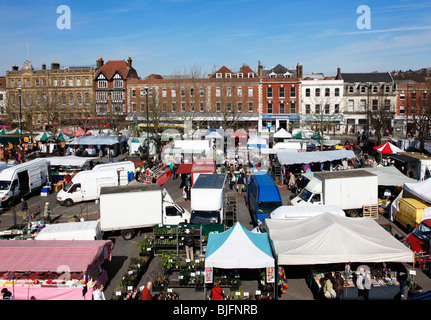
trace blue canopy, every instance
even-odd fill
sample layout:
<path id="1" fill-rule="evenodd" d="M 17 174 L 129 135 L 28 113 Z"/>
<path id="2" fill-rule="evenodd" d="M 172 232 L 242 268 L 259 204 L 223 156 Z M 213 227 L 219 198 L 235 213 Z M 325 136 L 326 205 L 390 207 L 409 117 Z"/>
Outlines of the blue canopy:
<path id="1" fill-rule="evenodd" d="M 274 267 L 275 263 L 268 237 L 266 233 L 253 233 L 243 227 L 240 223 L 236 223 L 231 229 L 221 233 L 209 233 L 205 262 L 205 266 L 226 269 L 254 269 Z"/>

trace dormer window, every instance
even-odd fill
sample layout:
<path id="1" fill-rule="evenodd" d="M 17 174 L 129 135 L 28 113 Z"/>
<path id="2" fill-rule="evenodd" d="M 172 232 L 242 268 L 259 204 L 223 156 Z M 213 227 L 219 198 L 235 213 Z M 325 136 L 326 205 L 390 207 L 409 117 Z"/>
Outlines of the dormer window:
<path id="1" fill-rule="evenodd" d="M 217 73 L 216 76 L 216 78 L 221 79 L 222 77 L 222 73 Z"/>
<path id="2" fill-rule="evenodd" d="M 123 81 L 120 75 L 118 74 L 117 73 L 114 77 L 114 88 L 123 88 Z"/>
<path id="3" fill-rule="evenodd" d="M 232 74 L 230 73 L 226 73 L 225 76 L 227 78 L 232 78 Z"/>
<path id="4" fill-rule="evenodd" d="M 291 73 L 287 72 L 284 74 L 284 78 L 291 78 L 292 74 L 291 76 Z"/>
<path id="5" fill-rule="evenodd" d="M 243 73 L 238 73 L 237 77 L 239 78 L 243 78 Z"/>
<path id="6" fill-rule="evenodd" d="M 254 78 L 254 73 L 248 73 L 248 78 Z"/>
<path id="7" fill-rule="evenodd" d="M 269 74 L 269 78 L 276 78 L 277 76 L 278 75 L 274 72 L 273 72 Z"/>
<path id="8" fill-rule="evenodd" d="M 98 88 L 106 88 L 108 87 L 108 83 L 107 83 L 106 79 L 102 73 L 98 78 Z"/>

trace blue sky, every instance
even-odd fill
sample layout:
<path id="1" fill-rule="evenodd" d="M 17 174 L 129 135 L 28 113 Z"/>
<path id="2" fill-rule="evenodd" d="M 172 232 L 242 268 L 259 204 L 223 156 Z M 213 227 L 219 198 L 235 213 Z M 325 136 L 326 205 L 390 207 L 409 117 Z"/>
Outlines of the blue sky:
<path id="1" fill-rule="evenodd" d="M 44 61 L 49 66 L 52 61 L 59 61 L 62 66 L 95 65 L 97 57 L 103 57 L 105 61 L 132 58 L 134 66 L 141 78 L 153 73 L 161 74 L 189 73 L 192 66 L 199 66 L 204 75 L 224 65 L 236 72 L 244 62 L 256 70 L 259 60 L 268 68 L 278 64 L 293 68 L 299 62 L 303 63 L 305 73 L 322 72 L 328 75 L 334 75 L 338 66 L 345 72 L 389 71 L 431 67 L 431 2 L 423 0 L 415 1 L 400 0 L 386 1 L 314 1 L 269 0 L 265 1 L 245 0 L 192 0 L 112 1 L 51 0 L 19 1 L 3 0 L 0 5 L 0 77 L 15 64 L 21 67 L 27 56 L 27 42 L 29 43 L 30 59 L 37 70 Z M 61 5 L 68 5 L 71 10 L 71 30 L 61 30 L 57 28 L 57 8 Z M 362 16 L 356 10 L 361 4 L 370 7 L 371 30 L 358 29 L 357 20 Z"/>

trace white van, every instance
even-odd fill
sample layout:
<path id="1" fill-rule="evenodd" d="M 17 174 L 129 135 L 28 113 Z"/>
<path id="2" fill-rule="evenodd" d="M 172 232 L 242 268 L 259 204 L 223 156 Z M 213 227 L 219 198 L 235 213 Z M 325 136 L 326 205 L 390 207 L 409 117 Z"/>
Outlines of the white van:
<path id="1" fill-rule="evenodd" d="M 10 206 L 13 201 L 41 189 L 49 180 L 49 162 L 44 159 L 36 159 L 9 167 L 7 167 L 0 171 L 0 199 L 2 208 Z"/>
<path id="2" fill-rule="evenodd" d="M 66 223 L 50 224 L 45 227 L 36 235 L 35 240 L 102 240 L 102 236 L 101 229 L 99 221 L 84 221 L 82 222 L 74 222 Z"/>
<path id="3" fill-rule="evenodd" d="M 99 164 L 95 165 L 92 170 L 96 171 L 101 170 L 115 170 L 119 171 L 124 170 L 127 172 L 135 172 L 135 166 L 133 162 L 131 161 L 122 161 L 120 162 L 107 163 Z"/>
<path id="4" fill-rule="evenodd" d="M 79 202 L 95 200 L 99 199 L 101 187 L 108 186 L 119 186 L 126 185 L 133 180 L 134 175 L 129 173 L 131 171 L 121 170 L 117 171 L 114 167 L 113 169 L 83 171 L 76 174 L 72 179 L 62 190 L 57 193 L 57 202 L 61 205 L 69 206 Z"/>

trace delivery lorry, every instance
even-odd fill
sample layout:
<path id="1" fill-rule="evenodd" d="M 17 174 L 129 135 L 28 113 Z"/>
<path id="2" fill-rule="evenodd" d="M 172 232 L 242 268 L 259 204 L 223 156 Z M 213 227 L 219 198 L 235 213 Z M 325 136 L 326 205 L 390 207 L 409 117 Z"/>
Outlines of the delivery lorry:
<path id="1" fill-rule="evenodd" d="M 122 237 L 126 240 L 130 240 L 140 231 L 160 224 L 173 225 L 177 225 L 183 223 L 188 223 L 190 219 L 190 213 L 186 210 L 175 203 L 166 190 L 161 188 L 158 184 L 144 184 L 138 183 L 124 186 L 110 187 L 102 187 L 100 194 L 100 221 L 102 233 L 109 232 L 121 232 Z"/>
<path id="2" fill-rule="evenodd" d="M 91 201 L 99 199 L 100 191 L 101 187 L 108 186 L 123 186 L 134 180 L 134 171 L 127 171 L 126 169 L 110 168 L 112 169 L 105 168 L 107 169 L 84 171 L 77 173 L 65 187 L 57 193 L 57 202 L 61 205 L 70 206 L 76 203 L 87 201 Z"/>
<path id="3" fill-rule="evenodd" d="M 339 216 L 346 217 L 345 213 L 339 206 L 335 205 L 315 205 L 311 206 L 281 206 L 274 210 L 266 219 L 275 219 L 298 220 L 307 219 L 325 213 L 330 213 Z M 266 224 L 263 222 L 251 231 L 258 233 L 262 232 L 267 232 L 266 228 Z"/>
<path id="4" fill-rule="evenodd" d="M 272 177 L 266 172 L 253 172 L 247 184 L 246 203 L 248 208 L 254 225 L 256 226 L 263 222 L 266 217 L 277 208 L 283 205 L 280 192 Z"/>
<path id="5" fill-rule="evenodd" d="M 0 173 L 0 199 L 2 207 L 9 207 L 14 202 L 18 201 L 20 197 L 24 197 L 39 190 L 50 181 L 50 169 L 49 162 L 44 159 L 36 159 L 9 167 L 3 168 Z"/>
<path id="6" fill-rule="evenodd" d="M 191 224 L 220 224 L 225 222 L 225 214 L 224 209 L 226 196 L 226 184 L 227 174 L 207 174 L 201 173 L 193 185 L 191 189 Z"/>
<path id="7" fill-rule="evenodd" d="M 52 224 L 48 224 L 35 236 L 35 240 L 102 240 L 102 236 L 101 229 L 99 221 L 84 221 L 80 222 L 60 223 Z"/>
<path id="8" fill-rule="evenodd" d="M 317 205 L 336 205 L 343 209 L 349 217 L 357 217 L 362 215 L 363 206 L 378 205 L 378 176 L 363 170 L 351 170 L 347 171 L 321 172 L 316 172 L 313 177 L 303 189 L 300 194 L 291 200 L 292 206 Z"/>

